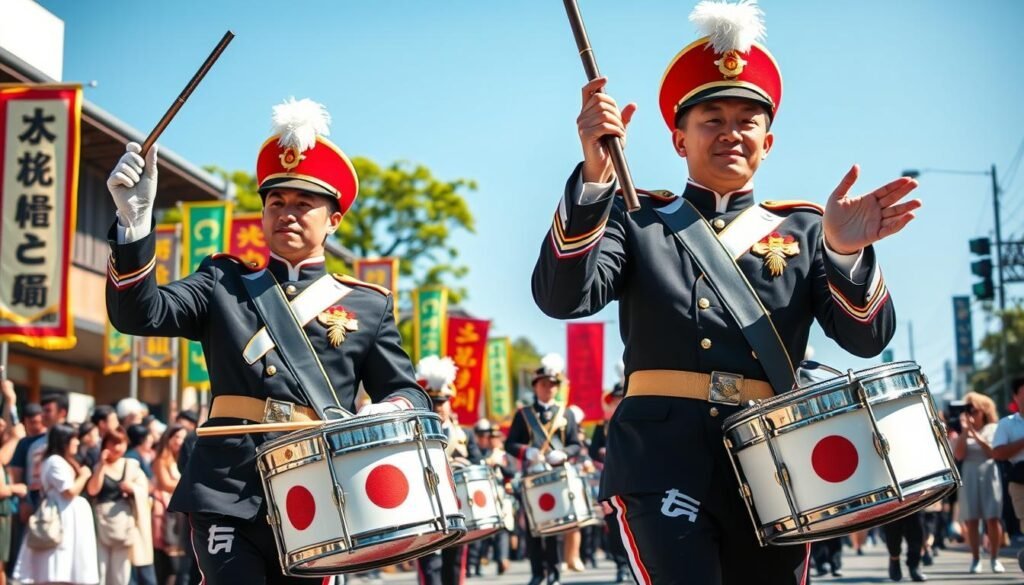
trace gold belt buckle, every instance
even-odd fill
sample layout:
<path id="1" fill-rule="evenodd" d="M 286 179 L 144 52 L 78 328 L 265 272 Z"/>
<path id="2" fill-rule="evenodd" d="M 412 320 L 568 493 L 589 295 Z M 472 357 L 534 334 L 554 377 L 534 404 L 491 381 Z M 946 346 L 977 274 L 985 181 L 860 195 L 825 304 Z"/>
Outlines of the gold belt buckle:
<path id="1" fill-rule="evenodd" d="M 730 405 L 739 405 L 741 393 L 740 389 L 744 378 L 742 375 L 725 372 L 712 371 L 710 375 L 710 381 L 708 391 L 708 402 Z"/>
<path id="2" fill-rule="evenodd" d="M 293 404 L 289 402 L 267 398 L 266 401 L 262 423 L 274 423 L 291 422 L 293 411 Z"/>

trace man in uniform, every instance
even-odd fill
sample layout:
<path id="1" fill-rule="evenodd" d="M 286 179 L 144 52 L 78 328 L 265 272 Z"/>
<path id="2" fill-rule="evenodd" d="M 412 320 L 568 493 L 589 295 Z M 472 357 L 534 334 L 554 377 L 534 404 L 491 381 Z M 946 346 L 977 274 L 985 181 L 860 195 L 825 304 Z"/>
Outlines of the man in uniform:
<path id="1" fill-rule="evenodd" d="M 519 408 L 513 418 L 506 443 L 506 450 L 521 461 L 525 476 L 538 469 L 545 463 L 551 466 L 563 465 L 571 457 L 578 455 L 581 449 L 578 437 L 578 425 L 571 411 L 555 401 L 556 390 L 564 383 L 564 360 L 556 354 L 548 354 L 543 358 L 541 367 L 535 371 L 532 382 L 535 398 L 532 406 Z M 530 560 L 532 577 L 529 585 L 540 585 L 546 577 L 548 585 L 560 583 L 559 565 L 560 561 L 559 539 L 555 536 L 535 537 L 532 532 L 527 534 L 527 552 Z"/>
<path id="2" fill-rule="evenodd" d="M 515 472 L 504 449 L 496 445 L 498 438 L 502 437 L 501 430 L 492 424 L 489 419 L 481 418 L 474 426 L 474 433 L 481 452 L 482 462 L 490 467 L 494 472 L 500 476 L 502 489 L 514 478 Z M 497 573 L 500 577 L 509 568 L 509 532 L 503 529 L 498 531 L 493 535 L 470 544 L 468 575 L 482 576 L 481 567 L 481 558 L 492 558 L 497 566 Z M 492 557 L 487 556 L 493 547 Z"/>
<path id="3" fill-rule="evenodd" d="M 450 462 L 455 466 L 464 466 L 479 463 L 482 459 L 479 447 L 473 435 L 465 432 L 454 417 L 450 400 L 455 396 L 455 390 L 452 385 L 456 377 L 457 369 L 452 359 L 447 357 L 428 356 L 420 360 L 417 366 L 417 381 L 426 391 L 432 402 L 434 412 L 442 419 L 442 426 L 448 438 L 446 452 Z M 467 545 L 454 545 L 418 558 L 420 585 L 461 585 L 466 575 L 467 565 Z"/>
<path id="4" fill-rule="evenodd" d="M 216 254 L 205 259 L 193 275 L 159 288 L 154 274 L 155 242 L 152 214 L 157 178 L 157 146 L 143 157 L 139 145 L 131 142 L 107 182 L 117 208 L 117 219 L 110 231 L 111 256 L 108 266 L 107 304 L 110 321 L 123 333 L 147 336 L 182 337 L 201 342 L 208 367 L 213 400 L 207 426 L 252 425 L 253 433 L 202 436 L 197 440 L 169 509 L 189 514 L 193 544 L 205 584 L 309 583 L 282 575 L 255 457 L 256 447 L 281 433 L 259 433 L 265 423 L 298 423 L 338 416 L 343 408 L 350 411 L 360 382 L 377 402 L 361 409 L 359 415 L 428 407 L 429 401 L 415 380 L 411 363 L 403 350 L 393 316 L 393 298 L 388 290 L 325 272 L 324 241 L 333 234 L 357 195 L 358 181 L 349 159 L 325 137 L 329 118 L 322 106 L 308 100 L 292 100 L 274 108 L 275 133 L 259 151 L 256 172 L 263 203 L 263 231 L 272 254 L 265 272 L 229 255 Z M 264 290 L 279 299 L 281 311 L 260 313 L 249 284 L 266 280 L 275 285 Z M 277 346 L 275 339 L 290 332 L 309 342 Z M 321 364 L 321 368 L 295 367 L 296 356 Z M 309 375 L 322 391 L 316 395 L 299 380 Z"/>
<path id="5" fill-rule="evenodd" d="M 670 64 L 659 88 L 661 113 L 672 134 L 673 149 L 686 159 L 690 178 L 680 198 L 665 192 L 642 192 L 639 210 L 629 214 L 616 192 L 613 167 L 601 139 L 610 135 L 623 139 L 636 104 L 619 109 L 612 97 L 600 92 L 607 80 L 599 78 L 583 86 L 583 106 L 577 122 L 585 159 L 569 178 L 533 274 L 534 301 L 551 317 L 563 319 L 591 316 L 612 301 L 619 300 L 620 328 L 625 347 L 626 396 L 610 423 L 601 494 L 617 512 L 634 577 L 640 584 L 796 584 L 805 581 L 807 546 L 759 547 L 723 444 L 722 421 L 747 401 L 790 390 L 785 384 L 768 384 L 770 376 L 793 379 L 792 356 L 803 356 L 813 319 L 848 352 L 865 357 L 877 355 L 893 336 L 896 316 L 871 244 L 902 230 L 921 202 L 900 202 L 917 184 L 901 177 L 863 196 L 847 196 L 859 173 L 854 165 L 828 199 L 825 209 L 806 202 L 754 202 L 752 177 L 774 142 L 769 128 L 781 102 L 781 77 L 774 58 L 756 40 L 763 32 L 760 10 L 753 1 L 736 4 L 702 2 L 690 17 L 707 36 L 685 48 Z M 701 269 L 723 256 L 728 270 L 717 274 L 747 279 L 749 286 L 723 287 Z M 731 311 L 739 307 L 739 318 L 758 327 L 775 323 L 765 336 L 749 340 Z M 773 348 L 783 359 L 764 359 L 750 344 Z M 696 233 L 712 244 L 701 249 L 681 243 Z"/>

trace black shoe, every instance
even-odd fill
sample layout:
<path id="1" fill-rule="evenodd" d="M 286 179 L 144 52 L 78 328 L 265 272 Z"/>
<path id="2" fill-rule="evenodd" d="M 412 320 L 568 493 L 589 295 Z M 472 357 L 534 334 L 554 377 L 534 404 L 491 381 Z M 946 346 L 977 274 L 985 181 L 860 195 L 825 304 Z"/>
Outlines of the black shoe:
<path id="1" fill-rule="evenodd" d="M 841 577 L 844 575 L 843 574 L 841 570 L 842 569 L 836 568 L 831 571 L 831 575 L 834 577 Z"/>
<path id="2" fill-rule="evenodd" d="M 553 571 L 548 574 L 547 579 L 547 585 L 560 585 L 560 575 L 558 571 Z"/>
<path id="3" fill-rule="evenodd" d="M 902 572 L 900 562 L 898 559 L 894 560 L 890 559 L 889 564 L 889 576 L 892 581 L 901 581 L 902 577 Z"/>
<path id="4" fill-rule="evenodd" d="M 541 585 L 544 581 L 544 577 L 540 576 L 534 575 L 529 582 L 528 585 Z"/>
<path id="5" fill-rule="evenodd" d="M 927 551 L 922 555 L 921 561 L 924 566 L 932 566 L 934 562 L 933 558 L 929 551 L 925 550 Z"/>
<path id="6" fill-rule="evenodd" d="M 822 577 L 828 575 L 828 570 L 823 566 L 817 566 L 816 569 L 816 573 L 818 577 Z"/>
<path id="7" fill-rule="evenodd" d="M 621 583 L 627 580 L 627 569 L 624 567 L 618 567 L 616 572 L 616 576 L 615 583 Z"/>
<path id="8" fill-rule="evenodd" d="M 915 567 L 911 568 L 908 567 L 908 570 L 911 580 L 915 582 L 923 582 L 927 581 L 927 576 L 919 572 L 918 568 Z"/>

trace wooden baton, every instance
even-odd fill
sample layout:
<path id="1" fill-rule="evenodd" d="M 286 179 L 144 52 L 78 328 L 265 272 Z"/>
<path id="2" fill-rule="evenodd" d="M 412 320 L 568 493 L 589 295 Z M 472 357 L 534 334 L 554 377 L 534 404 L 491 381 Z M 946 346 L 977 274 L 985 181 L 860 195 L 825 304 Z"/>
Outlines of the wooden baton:
<path id="1" fill-rule="evenodd" d="M 563 0 L 565 8 L 585 72 L 589 82 L 601 76 L 599 71 L 593 49 L 590 44 L 578 5 L 576 0 Z M 614 169 L 623 191 L 623 195 L 628 211 L 633 212 L 640 208 L 638 197 L 624 153 L 621 140 L 616 136 L 608 135 L 603 137 L 602 141 L 612 160 Z"/>

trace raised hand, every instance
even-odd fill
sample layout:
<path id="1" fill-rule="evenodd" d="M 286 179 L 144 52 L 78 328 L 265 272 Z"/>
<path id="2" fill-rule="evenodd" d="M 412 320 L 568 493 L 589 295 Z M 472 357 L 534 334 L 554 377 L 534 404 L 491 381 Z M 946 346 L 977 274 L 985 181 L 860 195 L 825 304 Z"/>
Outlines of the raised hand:
<path id="1" fill-rule="evenodd" d="M 148 233 L 157 186 L 157 145 L 152 146 L 145 159 L 141 156 L 141 146 L 137 143 L 131 142 L 126 147 L 126 151 L 112 171 L 107 181 L 107 185 L 117 208 L 121 225 L 128 228 L 137 228 Z"/>
<path id="2" fill-rule="evenodd" d="M 601 92 L 607 82 L 607 78 L 601 77 L 586 84 L 582 89 L 582 105 L 581 112 L 577 119 L 577 125 L 584 155 L 583 182 L 607 182 L 612 179 L 614 172 L 611 158 L 601 141 L 604 136 L 611 135 L 616 136 L 625 141 L 627 127 L 637 108 L 636 104 L 630 103 L 620 111 L 615 100 L 608 95 Z"/>
<path id="3" fill-rule="evenodd" d="M 830 196 L 826 206 L 823 220 L 825 240 L 830 249 L 840 254 L 852 254 L 903 229 L 914 217 L 914 211 L 921 207 L 921 200 L 915 199 L 899 203 L 902 199 L 917 187 L 918 183 L 912 178 L 902 177 L 859 197 L 850 197 L 849 191 L 859 176 L 859 165 L 854 165 Z"/>

